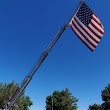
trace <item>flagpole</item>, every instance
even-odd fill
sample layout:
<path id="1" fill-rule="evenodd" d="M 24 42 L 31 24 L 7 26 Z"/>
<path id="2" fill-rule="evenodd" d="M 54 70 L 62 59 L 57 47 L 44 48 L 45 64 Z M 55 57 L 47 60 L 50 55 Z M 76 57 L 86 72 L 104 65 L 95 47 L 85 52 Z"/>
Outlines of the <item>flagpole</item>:
<path id="1" fill-rule="evenodd" d="M 69 23 L 73 17 L 77 12 L 81 6 L 83 2 L 83 0 L 81 0 L 76 10 L 72 15 L 65 25 L 60 29 L 54 38 L 46 49 L 39 58 L 37 62 L 33 67 L 26 77 L 24 79 L 21 84 L 19 88 L 16 92 L 15 94 L 14 92 L 14 97 L 13 95 L 11 99 L 12 101 L 8 106 L 6 110 L 9 109 L 10 110 L 11 108 L 16 102 L 21 93 L 22 93 L 29 83 L 36 72 L 43 62 L 50 52 L 53 47 L 56 43 L 60 37 L 67 28 Z"/>

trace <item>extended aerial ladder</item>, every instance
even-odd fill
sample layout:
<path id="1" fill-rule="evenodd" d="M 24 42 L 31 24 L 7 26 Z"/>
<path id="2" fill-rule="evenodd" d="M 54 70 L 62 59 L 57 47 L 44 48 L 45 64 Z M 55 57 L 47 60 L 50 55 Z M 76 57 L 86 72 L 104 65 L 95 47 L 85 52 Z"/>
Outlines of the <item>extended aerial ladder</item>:
<path id="1" fill-rule="evenodd" d="M 38 61 L 27 76 L 25 77 L 21 84 L 16 90 L 9 100 L 9 101 L 6 106 L 6 109 L 10 110 L 11 108 L 16 102 L 20 95 L 24 90 L 32 78 L 35 73 L 38 69 L 49 53 L 52 48 L 59 38 L 65 29 L 66 29 L 67 25 L 65 25 L 58 33 L 52 41 L 48 47 L 42 54 L 38 60 Z"/>
<path id="2" fill-rule="evenodd" d="M 27 76 L 26 76 L 22 82 L 18 88 L 17 86 L 17 88 L 9 100 L 5 106 L 5 109 L 7 110 L 11 110 L 18 99 L 20 95 L 25 89 L 31 80 L 38 69 L 48 55 L 52 48 L 58 40 L 62 34 L 66 29 L 73 16 L 72 14 L 72 16 L 68 21 L 58 32 L 54 38 L 46 49 L 39 58 L 35 65 L 34 65 L 32 69 Z M 81 1 L 78 6 L 77 9 L 74 14 L 75 16 L 75 14 L 78 10 L 82 4 L 83 2 L 83 0 L 81 0 Z"/>

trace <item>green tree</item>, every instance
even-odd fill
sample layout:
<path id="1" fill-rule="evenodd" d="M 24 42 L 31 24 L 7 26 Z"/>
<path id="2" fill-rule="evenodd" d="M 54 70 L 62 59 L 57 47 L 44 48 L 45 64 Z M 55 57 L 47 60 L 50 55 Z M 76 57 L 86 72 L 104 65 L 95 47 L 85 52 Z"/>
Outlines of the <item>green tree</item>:
<path id="1" fill-rule="evenodd" d="M 72 95 L 69 91 L 69 89 L 65 88 L 67 89 L 60 91 L 62 92 L 58 91 L 54 91 L 52 95 L 46 97 L 46 110 L 52 110 L 52 106 L 53 108 L 53 110 L 77 110 L 77 106 L 76 102 L 79 101 L 75 98 L 77 97 L 72 96 Z"/>
<path id="2" fill-rule="evenodd" d="M 101 94 L 103 102 L 101 105 L 96 104 L 90 105 L 88 110 L 110 110 L 110 85 L 109 83 L 101 93 L 103 94 Z"/>
<path id="3" fill-rule="evenodd" d="M 13 82 L 6 84 L 0 83 L 0 107 L 4 107 L 7 102 L 14 92 L 19 85 L 17 84 L 13 81 Z M 32 101 L 31 101 L 29 96 L 25 96 L 24 93 L 25 92 L 23 92 L 17 101 L 14 107 L 13 106 L 13 110 L 28 110 L 28 106 L 29 107 L 32 105 Z"/>
<path id="4" fill-rule="evenodd" d="M 102 108 L 105 110 L 110 110 L 110 84 L 108 84 L 102 92 L 102 100 L 105 102 L 102 104 Z"/>
<path id="5" fill-rule="evenodd" d="M 101 105 L 97 104 L 91 104 L 93 105 L 89 105 L 89 109 L 87 110 L 101 110 Z"/>

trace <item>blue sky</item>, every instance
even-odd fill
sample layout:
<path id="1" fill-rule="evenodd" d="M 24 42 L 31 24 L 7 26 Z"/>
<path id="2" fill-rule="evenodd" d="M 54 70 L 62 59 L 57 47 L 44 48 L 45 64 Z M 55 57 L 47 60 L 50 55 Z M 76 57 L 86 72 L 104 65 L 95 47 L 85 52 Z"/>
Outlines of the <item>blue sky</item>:
<path id="1" fill-rule="evenodd" d="M 33 106 L 29 110 L 45 110 L 45 102 L 46 96 L 51 95 L 54 90 L 61 90 L 66 88 L 70 88 L 69 89 L 73 96 L 77 97 L 79 99 L 78 104 L 79 107 L 78 110 L 87 110 L 89 104 L 95 103 L 102 104 L 101 96 L 101 92 L 110 81 L 110 58 L 109 60 L 110 53 L 109 49 L 110 45 L 110 14 L 109 12 L 110 8 L 109 3 L 110 5 L 110 0 L 106 0 L 106 2 L 101 0 L 97 0 L 88 1 L 90 0 L 85 0 L 86 4 L 95 12 L 100 19 L 105 29 L 104 36 L 98 46 L 94 52 L 91 52 L 76 36 L 68 26 L 67 30 L 63 34 L 54 47 L 33 78 L 26 89 L 26 95 L 30 96 L 33 102 Z M 0 83 L 6 83 L 10 82 L 14 80 L 18 83 L 21 83 L 23 79 L 28 73 L 38 59 L 41 54 L 46 48 L 60 28 L 66 23 L 71 16 L 75 10 L 80 0 L 53 0 L 55 1 L 49 0 L 18 0 L 1 0 L 0 3 L 0 75 Z"/>

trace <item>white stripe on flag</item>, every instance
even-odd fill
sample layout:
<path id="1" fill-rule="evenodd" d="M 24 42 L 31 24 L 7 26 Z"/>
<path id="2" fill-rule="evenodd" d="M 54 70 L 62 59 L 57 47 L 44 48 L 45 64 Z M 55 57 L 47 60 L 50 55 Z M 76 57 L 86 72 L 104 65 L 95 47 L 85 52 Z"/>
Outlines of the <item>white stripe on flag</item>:
<path id="1" fill-rule="evenodd" d="M 91 22 L 99 29 L 100 29 L 101 32 L 104 33 L 104 31 L 100 25 L 98 24 L 92 19 Z"/>
<path id="2" fill-rule="evenodd" d="M 96 46 L 97 46 L 97 43 L 91 39 L 91 37 L 87 35 L 87 33 L 79 26 L 75 20 L 73 21 L 76 26 L 84 35 L 88 40 L 90 42 Z M 82 26 L 83 28 L 83 25 Z M 87 28 L 87 27 L 86 26 L 86 28 Z"/>
<path id="3" fill-rule="evenodd" d="M 88 27 L 90 27 L 98 36 L 102 37 L 103 36 L 97 29 L 96 31 L 96 27 L 95 29 L 92 24 L 89 24 Z"/>
<path id="4" fill-rule="evenodd" d="M 103 30 L 104 33 L 104 28 L 99 18 L 94 14 L 93 15 L 93 16 L 96 20 L 101 26 L 101 27 Z"/>
<path id="5" fill-rule="evenodd" d="M 77 21 L 78 21 L 80 25 L 82 25 L 85 30 L 97 41 L 100 42 L 100 39 L 96 36 L 84 25 L 83 24 L 79 19 L 77 16 L 75 17 Z"/>
<path id="6" fill-rule="evenodd" d="M 100 25 L 101 23 L 101 22 L 98 17 L 94 14 L 93 15 L 93 16 Z"/>
<path id="7" fill-rule="evenodd" d="M 74 26 L 75 25 L 70 24 L 73 30 L 74 31 L 75 31 L 79 38 L 92 50 L 96 49 L 82 36 Z"/>

